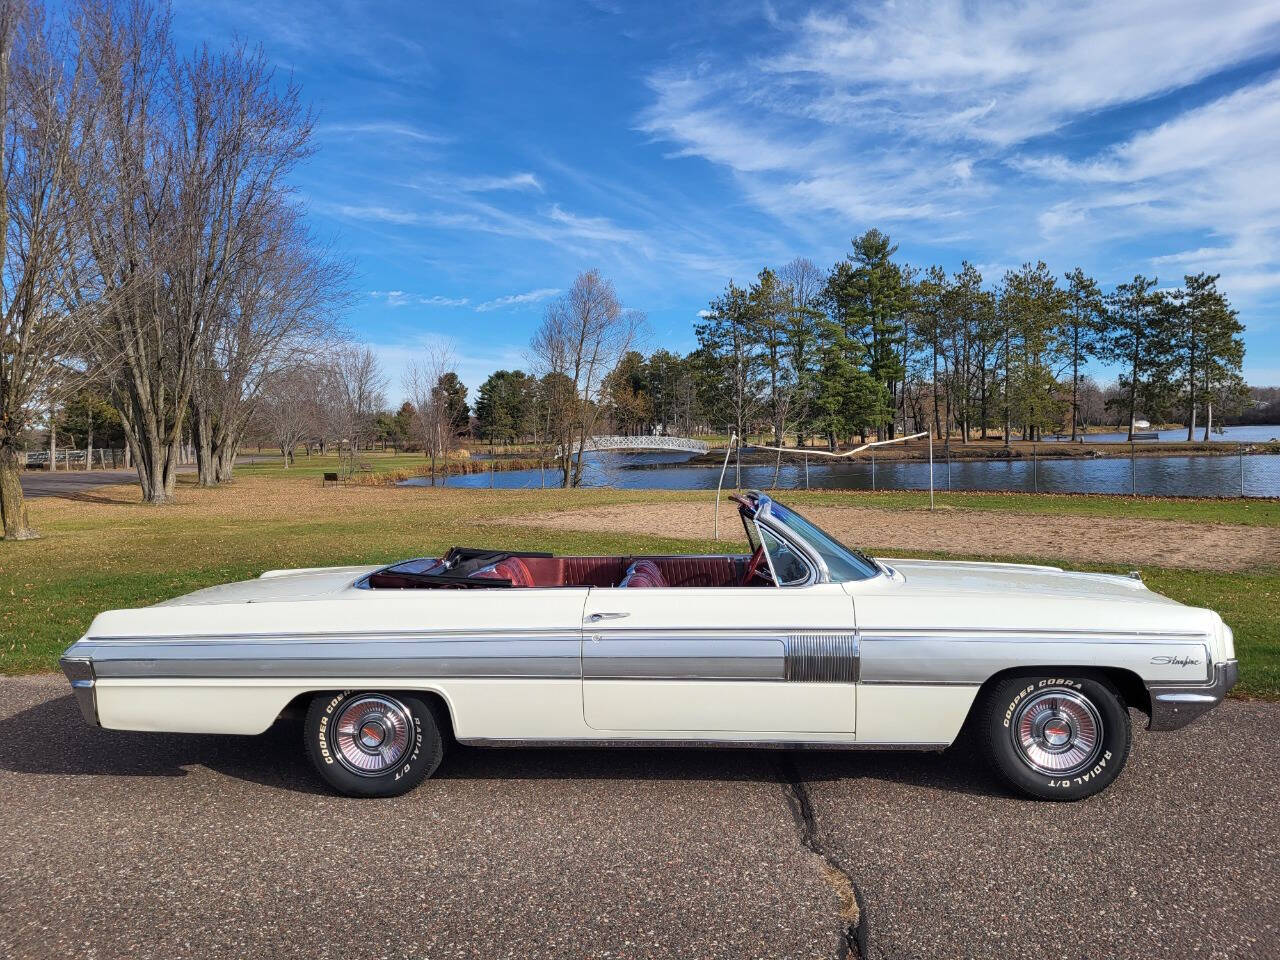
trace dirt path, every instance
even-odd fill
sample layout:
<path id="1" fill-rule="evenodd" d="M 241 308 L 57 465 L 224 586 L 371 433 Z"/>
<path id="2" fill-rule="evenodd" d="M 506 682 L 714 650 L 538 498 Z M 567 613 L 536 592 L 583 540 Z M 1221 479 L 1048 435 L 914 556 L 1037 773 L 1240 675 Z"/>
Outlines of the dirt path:
<path id="1" fill-rule="evenodd" d="M 1280 529 L 1142 519 L 1037 515 L 972 511 L 919 511 L 856 507 L 816 507 L 805 512 L 813 521 L 842 540 L 874 553 L 891 556 L 897 551 L 961 552 L 972 555 L 1026 557 L 1212 570 L 1243 570 L 1280 564 Z M 543 528 L 633 533 L 705 540 L 712 536 L 713 508 L 708 504 L 670 503 L 650 505 L 630 504 L 510 518 L 496 522 Z M 740 540 L 743 534 L 732 505 L 721 505 L 721 533 Z"/>

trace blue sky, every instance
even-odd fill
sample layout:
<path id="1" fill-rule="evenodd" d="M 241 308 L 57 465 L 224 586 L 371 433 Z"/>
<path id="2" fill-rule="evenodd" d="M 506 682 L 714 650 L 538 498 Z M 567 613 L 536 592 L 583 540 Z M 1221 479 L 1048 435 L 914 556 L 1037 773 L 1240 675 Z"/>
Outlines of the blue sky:
<path id="1" fill-rule="evenodd" d="M 292 73 L 318 112 L 317 153 L 298 174 L 297 186 L 318 231 L 355 262 L 358 297 L 347 326 L 382 355 L 395 399 L 403 366 L 435 337 L 454 339 L 464 381 L 474 389 L 493 368 L 518 366 L 546 301 L 592 265 L 614 280 L 624 303 L 649 315 L 648 347 L 691 348 L 696 314 L 726 284 L 803 254 L 825 267 L 846 253 L 850 238 L 873 225 L 892 234 L 907 262 L 956 268 L 967 257 L 993 282 L 1025 260 L 1044 259 L 1060 274 L 1080 264 L 1106 287 L 1142 271 L 1174 286 L 1185 271 L 1214 271 L 1247 323 L 1246 377 L 1255 384 L 1280 384 L 1280 5 L 1273 2 L 1096 2 L 1019 4 L 971 2 L 825 4 L 613 2 L 235 2 L 174 4 L 181 43 L 260 41 L 280 70 Z"/>

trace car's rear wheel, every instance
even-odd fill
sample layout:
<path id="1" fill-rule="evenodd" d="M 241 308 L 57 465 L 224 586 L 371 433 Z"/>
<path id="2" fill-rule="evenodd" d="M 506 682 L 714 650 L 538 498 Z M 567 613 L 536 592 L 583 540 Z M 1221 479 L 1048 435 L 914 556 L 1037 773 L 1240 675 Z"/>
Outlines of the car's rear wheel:
<path id="1" fill-rule="evenodd" d="M 444 741 L 436 718 L 429 704 L 418 697 L 372 691 L 349 691 L 319 695 L 313 698 L 306 717 L 305 734 L 309 755 L 321 776 L 337 791 L 352 796 L 379 797 L 395 796 L 413 789 L 437 769 L 443 757 Z"/>
<path id="2" fill-rule="evenodd" d="M 981 739 L 994 769 L 1014 788 L 1036 798 L 1075 801 L 1100 792 L 1116 779 L 1126 763 L 1131 743 L 1131 728 L 1127 709 L 1118 691 L 1103 678 L 1086 675 L 1032 676 L 1007 677 L 988 691 L 980 718 Z"/>

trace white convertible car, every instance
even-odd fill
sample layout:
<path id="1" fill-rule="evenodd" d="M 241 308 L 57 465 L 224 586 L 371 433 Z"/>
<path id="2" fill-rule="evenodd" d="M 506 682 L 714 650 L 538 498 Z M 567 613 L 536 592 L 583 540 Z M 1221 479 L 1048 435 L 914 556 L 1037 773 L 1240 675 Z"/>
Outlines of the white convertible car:
<path id="1" fill-rule="evenodd" d="M 306 708 L 305 747 L 325 781 L 348 795 L 385 796 L 408 791 L 436 770 L 450 741 L 476 745 L 695 745 L 928 750 L 948 747 L 968 720 L 997 770 L 1014 788 L 1036 797 L 1071 801 L 1095 793 L 1117 778 L 1130 752 L 1130 707 L 1148 715 L 1151 729 L 1179 728 L 1219 703 L 1238 677 L 1231 631 L 1215 612 L 1184 606 L 1148 590 L 1139 578 L 1012 564 L 873 559 L 843 545 L 790 508 L 756 491 L 735 499 L 753 549 L 751 555 L 576 556 L 455 548 L 441 558 L 415 559 L 389 566 L 268 571 L 255 580 L 206 589 L 150 607 L 101 613 L 61 660 L 87 721 L 120 730 L 260 734 L 288 708 Z"/>

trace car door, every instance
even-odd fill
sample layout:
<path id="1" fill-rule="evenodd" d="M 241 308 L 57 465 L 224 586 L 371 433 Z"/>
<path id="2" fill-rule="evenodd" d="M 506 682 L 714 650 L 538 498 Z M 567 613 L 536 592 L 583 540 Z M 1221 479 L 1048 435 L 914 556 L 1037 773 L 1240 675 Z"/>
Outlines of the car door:
<path id="1" fill-rule="evenodd" d="M 839 584 L 819 583 L 806 586 L 591 588 L 584 612 L 582 654 L 584 719 L 591 729 L 670 738 L 779 739 L 852 739 L 856 712 L 857 646 L 852 600 Z"/>

